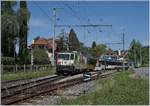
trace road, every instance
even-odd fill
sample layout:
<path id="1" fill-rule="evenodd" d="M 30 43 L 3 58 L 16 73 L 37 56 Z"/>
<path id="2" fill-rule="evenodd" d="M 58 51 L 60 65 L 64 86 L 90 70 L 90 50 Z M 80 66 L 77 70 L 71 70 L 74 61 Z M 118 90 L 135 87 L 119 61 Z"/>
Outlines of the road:
<path id="1" fill-rule="evenodd" d="M 141 76 L 145 76 L 143 77 L 149 78 L 149 69 L 150 71 L 149 67 L 142 67 L 140 68 L 135 68 L 134 70 L 136 75 Z"/>

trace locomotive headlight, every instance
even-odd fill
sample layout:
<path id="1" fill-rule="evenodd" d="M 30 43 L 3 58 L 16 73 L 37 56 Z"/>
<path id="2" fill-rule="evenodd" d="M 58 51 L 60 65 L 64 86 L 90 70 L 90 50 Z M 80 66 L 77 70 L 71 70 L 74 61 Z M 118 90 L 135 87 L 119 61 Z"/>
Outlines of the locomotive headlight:
<path id="1" fill-rule="evenodd" d="M 61 61 L 57 61 L 57 64 L 60 65 L 61 63 Z"/>

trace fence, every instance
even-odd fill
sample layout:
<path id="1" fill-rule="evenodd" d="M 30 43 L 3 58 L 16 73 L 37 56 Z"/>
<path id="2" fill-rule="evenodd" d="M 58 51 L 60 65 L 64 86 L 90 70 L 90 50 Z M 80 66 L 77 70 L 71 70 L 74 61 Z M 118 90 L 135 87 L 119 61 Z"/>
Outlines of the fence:
<path id="1" fill-rule="evenodd" d="M 34 66 L 28 65 L 23 64 L 25 65 L 16 65 L 18 64 L 14 65 L 5 65 L 1 64 L 1 71 L 2 73 L 13 72 L 18 72 L 25 71 L 23 72 L 28 71 L 32 71 L 45 70 L 51 68 L 53 67 L 50 65 L 32 65 Z"/>

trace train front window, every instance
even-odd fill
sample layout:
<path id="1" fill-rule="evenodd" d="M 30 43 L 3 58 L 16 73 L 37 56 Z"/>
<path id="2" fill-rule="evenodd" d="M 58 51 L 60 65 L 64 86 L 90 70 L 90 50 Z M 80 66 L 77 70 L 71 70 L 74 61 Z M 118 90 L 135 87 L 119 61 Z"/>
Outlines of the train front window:
<path id="1" fill-rule="evenodd" d="M 69 54 L 58 54 L 58 59 L 70 60 L 69 59 Z"/>

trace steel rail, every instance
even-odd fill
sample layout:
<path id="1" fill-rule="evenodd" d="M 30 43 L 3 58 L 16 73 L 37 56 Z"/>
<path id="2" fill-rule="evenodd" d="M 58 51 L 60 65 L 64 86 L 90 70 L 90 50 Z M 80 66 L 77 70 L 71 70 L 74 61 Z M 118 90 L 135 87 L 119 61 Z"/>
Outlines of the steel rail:
<path id="1" fill-rule="evenodd" d="M 83 77 L 83 76 L 76 78 L 63 81 L 60 81 L 58 80 L 54 82 L 42 84 L 36 87 L 38 88 L 34 89 L 27 89 L 30 91 L 24 91 L 24 92 L 9 96 L 6 98 L 2 98 L 2 104 L 5 105 L 13 104 L 23 100 L 28 99 L 35 96 L 47 93 L 48 92 L 53 92 L 55 90 L 61 89 L 67 87 L 77 84 L 82 83 L 84 82 Z M 100 75 L 99 76 L 96 72 L 94 75 L 93 74 L 91 80 L 95 80 L 99 78 L 104 78 L 114 73 L 104 73 Z"/>
<path id="2" fill-rule="evenodd" d="M 54 77 L 47 78 L 38 80 L 34 81 L 36 82 L 33 81 L 29 82 L 14 86 L 10 86 L 9 88 L 3 89 L 1 93 L 1 97 L 2 99 L 13 96 L 13 95 L 21 93 L 27 91 L 25 90 L 36 88 L 36 87 L 44 84 L 53 82 L 54 81 L 59 80 L 65 77 L 61 76 L 56 76 Z"/>

